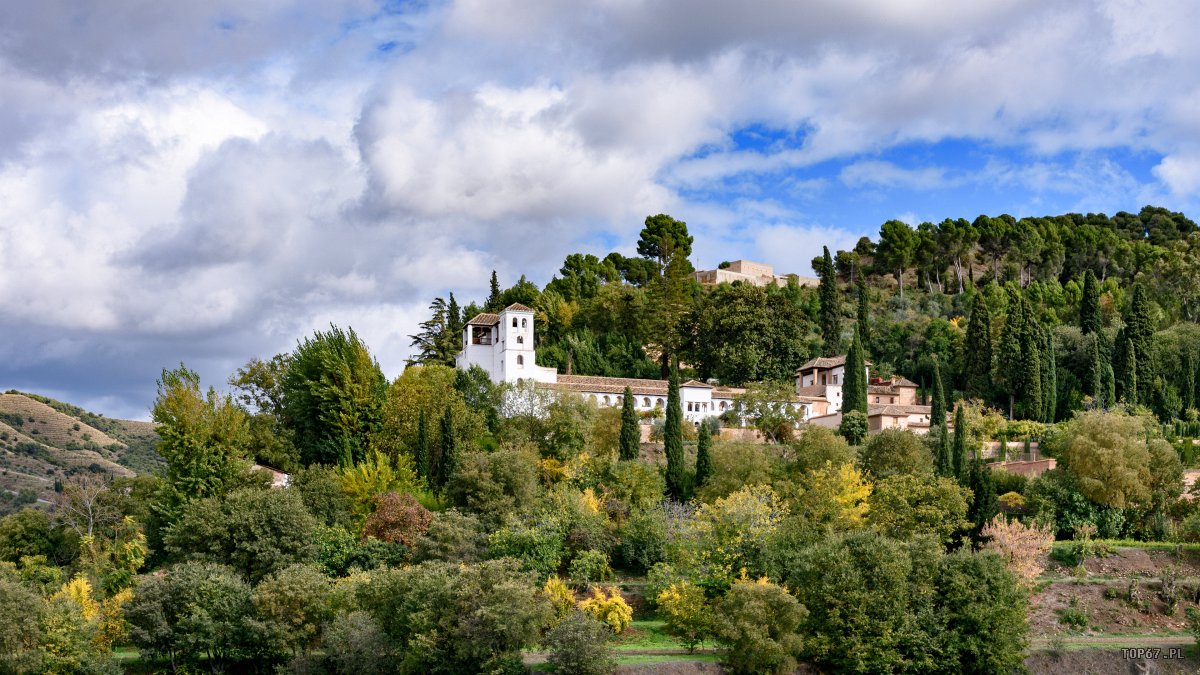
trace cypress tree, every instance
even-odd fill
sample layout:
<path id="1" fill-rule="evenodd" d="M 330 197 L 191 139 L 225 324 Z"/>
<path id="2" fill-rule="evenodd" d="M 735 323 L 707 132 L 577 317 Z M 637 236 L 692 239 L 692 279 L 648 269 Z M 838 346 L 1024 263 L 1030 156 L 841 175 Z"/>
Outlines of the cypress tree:
<path id="1" fill-rule="evenodd" d="M 677 367 L 673 367 L 669 378 L 667 408 L 664 429 L 664 452 L 667 464 L 666 473 L 666 487 L 668 495 L 677 500 L 684 499 L 686 490 L 685 481 L 682 429 L 682 416 Z"/>
<path id="2" fill-rule="evenodd" d="M 1102 380 L 1104 396 L 1104 408 L 1107 409 L 1115 404 L 1116 400 L 1115 385 L 1115 375 L 1111 362 L 1104 362 L 1102 365 Z"/>
<path id="3" fill-rule="evenodd" d="M 1091 270 L 1086 270 L 1083 277 L 1083 290 L 1079 313 L 1080 326 L 1083 334 L 1099 333 L 1101 327 L 1101 320 L 1099 296 L 1099 286 L 1095 277 Z"/>
<path id="4" fill-rule="evenodd" d="M 1043 332 L 1042 367 L 1042 385 L 1043 421 L 1050 423 L 1055 422 L 1057 403 L 1057 370 L 1053 334 L 1047 327 Z"/>
<path id="5" fill-rule="evenodd" d="M 1143 388 L 1148 389 L 1154 378 L 1151 356 L 1153 335 L 1153 327 L 1150 314 L 1150 302 L 1143 284 L 1137 282 L 1134 286 L 1126 318 L 1125 335 L 1132 342 L 1136 368 L 1136 382 Z"/>
<path id="6" fill-rule="evenodd" d="M 461 343 L 463 328 L 464 328 L 462 312 L 452 291 L 449 295 L 449 299 L 446 322 L 448 333 L 453 336 L 454 342 L 454 353 L 461 351 Z"/>
<path id="7" fill-rule="evenodd" d="M 448 404 L 441 420 L 441 454 L 437 469 L 437 487 L 444 487 L 457 468 L 457 452 L 454 428 L 453 411 Z"/>
<path id="8" fill-rule="evenodd" d="M 627 386 L 624 390 L 623 396 L 622 419 L 619 440 L 619 458 L 626 461 L 637 459 L 640 449 L 640 430 L 631 388 Z"/>
<path id="9" fill-rule="evenodd" d="M 840 300 L 835 271 L 828 247 L 824 247 L 820 265 L 819 276 L 820 325 L 824 346 L 825 356 L 836 356 L 840 351 L 840 333 L 841 329 Z"/>
<path id="10" fill-rule="evenodd" d="M 1138 403 L 1138 362 L 1136 348 L 1132 339 L 1125 341 L 1125 361 L 1126 365 L 1125 398 L 1127 404 L 1135 407 Z"/>
<path id="11" fill-rule="evenodd" d="M 1001 385 L 1003 391 L 1008 397 L 1008 407 L 1009 417 L 1013 419 L 1017 394 L 1021 392 L 1027 371 L 1026 351 L 1022 349 L 1022 335 L 1024 331 L 1025 321 L 1022 304 L 1018 296 L 1010 300 L 999 347 L 996 366 L 995 381 Z"/>
<path id="12" fill-rule="evenodd" d="M 977 294 L 970 315 L 964 347 L 964 378 L 967 396 L 985 399 L 990 397 L 992 378 L 992 357 L 993 359 L 991 316 L 982 294 Z"/>
<path id="13" fill-rule="evenodd" d="M 1195 353 L 1189 348 L 1185 346 L 1183 357 L 1183 366 L 1182 381 L 1180 389 L 1184 412 L 1195 406 L 1196 369 L 1197 367 Z"/>
<path id="14" fill-rule="evenodd" d="M 867 415 L 868 409 L 868 398 L 865 362 L 861 341 L 856 327 L 850 350 L 848 351 L 844 368 L 842 409 L 843 413 L 853 410 L 858 410 Z"/>
<path id="15" fill-rule="evenodd" d="M 1100 338 L 1098 333 L 1092 339 L 1091 360 L 1090 385 L 1090 392 L 1094 399 L 1097 407 L 1103 408 L 1107 407 L 1104 401 L 1103 380 L 1103 370 L 1099 346 Z"/>
<path id="16" fill-rule="evenodd" d="M 951 468 L 953 475 L 961 481 L 963 477 L 964 466 L 968 434 L 964 405 L 960 403 L 956 408 L 954 425 L 955 427 L 955 435 L 952 456 Z"/>
<path id="17" fill-rule="evenodd" d="M 490 290 L 485 309 L 489 312 L 495 312 L 501 309 L 500 304 L 501 303 L 500 290 L 497 274 L 494 269 L 491 274 L 489 286 Z"/>
<path id="18" fill-rule="evenodd" d="M 951 462 L 948 433 L 946 421 L 946 407 L 943 382 L 941 377 L 939 361 L 935 357 L 933 369 L 933 389 L 931 411 L 931 428 L 938 428 L 938 434 L 935 440 L 935 464 L 938 475 L 945 476 L 950 474 Z"/>
<path id="19" fill-rule="evenodd" d="M 995 486 L 991 471 L 982 461 L 977 458 L 971 461 L 967 487 L 971 489 L 973 494 L 972 504 L 968 509 L 967 518 L 973 524 L 972 538 L 977 540 L 982 529 L 997 514 L 997 497 L 995 493 Z"/>
<path id="20" fill-rule="evenodd" d="M 865 359 L 871 352 L 871 337 L 869 321 L 869 290 L 866 283 L 865 274 L 860 273 L 857 278 L 857 298 L 858 302 L 857 311 L 857 330 Z"/>
<path id="21" fill-rule="evenodd" d="M 426 412 L 422 409 L 419 414 L 418 421 L 417 436 L 414 457 L 418 476 L 428 482 L 432 482 L 432 477 L 430 471 L 430 451 L 427 424 Z"/>
<path id="22" fill-rule="evenodd" d="M 710 423 L 706 420 L 700 424 L 697 446 L 697 451 L 695 471 L 695 486 L 700 487 L 704 485 L 711 474 L 713 469 L 711 460 L 710 449 L 712 441 Z"/>
<path id="23" fill-rule="evenodd" d="M 1044 417 L 1043 394 L 1044 390 L 1042 361 L 1044 356 L 1042 348 L 1043 332 L 1031 306 L 1023 293 L 1019 296 L 1022 307 L 1023 322 L 1021 332 L 1021 346 L 1024 369 L 1021 379 L 1017 386 L 1018 393 L 1024 393 L 1023 410 L 1023 418 L 1031 420 L 1040 420 Z"/>

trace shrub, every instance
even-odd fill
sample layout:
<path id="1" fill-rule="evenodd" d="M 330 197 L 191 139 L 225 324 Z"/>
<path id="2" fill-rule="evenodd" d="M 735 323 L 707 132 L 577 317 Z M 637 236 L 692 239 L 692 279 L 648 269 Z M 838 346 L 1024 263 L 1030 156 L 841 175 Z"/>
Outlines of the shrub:
<path id="1" fill-rule="evenodd" d="M 388 492 L 374 498 L 375 510 L 367 517 L 363 532 L 364 537 L 373 537 L 386 542 L 401 543 L 406 547 L 412 547 L 418 537 L 427 531 L 432 519 L 432 513 L 425 508 L 410 494 L 401 495 L 394 492 Z"/>
<path id="2" fill-rule="evenodd" d="M 603 589 L 597 587 L 593 589 L 593 595 L 581 601 L 578 605 L 580 610 L 609 626 L 614 634 L 620 634 L 632 623 L 632 610 L 615 586 L 609 589 L 607 595 Z"/>
<path id="3" fill-rule="evenodd" d="M 456 508 L 442 512 L 434 513 L 424 534 L 417 538 L 413 552 L 413 559 L 418 562 L 432 560 L 438 560 L 468 563 L 476 563 L 483 559 L 487 552 L 487 537 L 478 518 L 472 514 L 460 512 Z"/>
<path id="4" fill-rule="evenodd" d="M 802 642 L 798 631 L 807 614 L 806 608 L 783 588 L 764 579 L 758 581 L 735 583 L 726 596 L 715 608 L 714 633 L 721 644 L 720 661 L 734 673 L 786 673 L 795 669 Z"/>
<path id="5" fill-rule="evenodd" d="M 549 652 L 548 662 L 553 672 L 575 675 L 607 675 L 615 671 L 616 665 L 611 648 L 607 645 L 613 634 L 604 623 L 581 611 L 574 611 L 563 621 L 549 631 L 544 641 L 544 646 Z"/>
<path id="6" fill-rule="evenodd" d="M 1016 519 L 1009 521 L 1002 515 L 997 515 L 982 531 L 983 536 L 988 540 L 985 548 L 999 554 L 1005 561 L 1011 571 L 1027 584 L 1031 584 L 1044 570 L 1042 559 L 1051 550 L 1054 540 L 1054 534 L 1049 526 L 1036 525 L 1026 526 Z"/>
<path id="7" fill-rule="evenodd" d="M 575 594 L 568 585 L 557 576 L 550 576 L 542 587 L 542 592 L 549 601 L 554 611 L 555 619 L 560 621 L 566 618 L 576 606 Z"/>
<path id="8" fill-rule="evenodd" d="M 570 579 L 575 583 L 582 586 L 589 586 L 592 582 L 604 580 L 612 577 L 612 572 L 607 555 L 600 551 L 588 550 L 577 555 L 570 565 L 569 572 Z"/>
<path id="9" fill-rule="evenodd" d="M 328 671 L 338 673 L 353 673 L 357 675 L 383 675 L 395 672 L 397 654 L 387 635 L 370 614 L 364 611 L 355 611 L 339 616 L 325 628 L 322 638 L 322 649 L 325 663 L 329 666 Z"/>
<path id="10" fill-rule="evenodd" d="M 519 561 L 524 570 L 535 572 L 540 576 L 548 576 L 558 571 L 566 554 L 564 536 L 557 522 L 546 518 L 532 524 L 514 523 L 506 526 L 493 533 L 488 540 L 489 553 L 492 558 L 510 557 Z"/>
<path id="11" fill-rule="evenodd" d="M 619 540 L 615 551 L 625 567 L 635 571 L 645 571 L 665 559 L 667 532 L 665 515 L 661 509 L 652 508 L 633 512 L 621 526 Z"/>
<path id="12" fill-rule="evenodd" d="M 1086 613 L 1082 610 L 1076 607 L 1070 607 L 1058 610 L 1060 622 L 1069 627 L 1081 630 L 1086 628 L 1088 624 L 1088 618 Z"/>
<path id="13" fill-rule="evenodd" d="M 253 601 L 257 616 L 254 623 L 263 643 L 270 646 L 275 653 L 287 653 L 305 650 L 312 646 L 319 636 L 322 625 L 332 618 L 332 590 L 329 579 L 314 565 L 297 565 L 285 569 L 265 579 L 253 591 Z"/>
<path id="14" fill-rule="evenodd" d="M 711 608 L 706 600 L 703 590 L 687 581 L 673 584 L 658 594 L 656 600 L 660 615 L 665 619 L 667 632 L 676 637 L 691 651 L 699 644 L 711 636 L 713 627 L 712 623 Z"/>

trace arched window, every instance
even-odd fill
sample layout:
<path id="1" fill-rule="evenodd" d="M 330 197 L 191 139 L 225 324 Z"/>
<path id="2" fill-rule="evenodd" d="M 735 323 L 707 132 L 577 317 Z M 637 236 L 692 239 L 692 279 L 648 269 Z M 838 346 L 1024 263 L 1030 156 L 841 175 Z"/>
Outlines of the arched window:
<path id="1" fill-rule="evenodd" d="M 660 398 L 658 398 L 655 404 L 657 408 L 661 408 L 664 407 L 664 399 Z"/>
<path id="2" fill-rule="evenodd" d="M 523 366 L 524 364 L 523 355 L 518 355 L 517 358 L 517 365 L 519 366 Z"/>
<path id="3" fill-rule="evenodd" d="M 515 329 L 518 325 L 518 321 L 516 317 L 514 317 L 513 320 L 513 326 Z"/>
<path id="4" fill-rule="evenodd" d="M 517 343 L 519 344 L 523 344 L 523 335 L 518 335 L 517 338 Z"/>
<path id="5" fill-rule="evenodd" d="M 523 318 L 522 317 L 520 324 L 521 324 L 521 328 L 526 328 L 527 326 L 527 320 Z"/>
<path id="6" fill-rule="evenodd" d="M 687 411 L 689 412 L 693 412 L 693 403 L 688 401 L 687 406 Z"/>
<path id="7" fill-rule="evenodd" d="M 651 406 L 650 398 L 646 397 L 643 400 L 643 406 L 647 408 Z"/>
<path id="8" fill-rule="evenodd" d="M 611 404 L 610 397 L 606 395 L 603 398 L 603 402 L 606 406 Z"/>

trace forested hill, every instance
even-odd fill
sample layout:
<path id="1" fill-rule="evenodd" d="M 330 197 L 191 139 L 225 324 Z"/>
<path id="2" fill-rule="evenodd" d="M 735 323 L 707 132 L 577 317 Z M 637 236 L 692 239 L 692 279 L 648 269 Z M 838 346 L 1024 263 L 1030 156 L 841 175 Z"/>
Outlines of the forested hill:
<path id="1" fill-rule="evenodd" d="M 810 263 L 823 281 L 821 288 L 724 285 L 704 289 L 691 278 L 695 268 L 714 268 L 719 261 L 692 261 L 692 240 L 685 223 L 662 214 L 648 217 L 637 244 L 638 256 L 571 254 L 544 289 L 523 277 L 505 289 L 493 273 L 489 298 L 462 306 L 454 294 L 433 300 L 430 317 L 414 340 L 417 362 L 453 364 L 463 323 L 480 311 L 496 311 L 515 301 L 537 309 L 538 363 L 581 374 L 657 378 L 671 358 L 677 358 L 689 377 L 712 378 L 728 384 L 789 379 L 796 366 L 813 355 L 843 352 L 856 329 L 861 333 L 878 375 L 897 371 L 925 385 L 932 383 L 934 359 L 939 360 L 948 392 L 986 401 L 1014 417 L 1057 421 L 1086 406 L 1121 400 L 1149 406 L 1163 419 L 1196 417 L 1200 334 L 1194 325 L 1200 311 L 1200 239 L 1196 223 L 1182 214 L 1147 205 L 1139 213 L 1075 214 L 1017 219 L 1008 215 L 953 218 L 911 226 L 898 220 L 883 223 L 876 238 L 863 237 L 851 251 L 830 251 Z"/>

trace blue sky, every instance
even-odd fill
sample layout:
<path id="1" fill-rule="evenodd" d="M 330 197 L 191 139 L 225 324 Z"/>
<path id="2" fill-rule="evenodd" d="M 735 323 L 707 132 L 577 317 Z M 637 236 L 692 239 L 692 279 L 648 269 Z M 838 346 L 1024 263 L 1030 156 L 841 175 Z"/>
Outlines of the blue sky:
<path id="1" fill-rule="evenodd" d="M 1200 177 L 1200 43 L 1194 39 L 1200 6 L 1192 2 L 984 0 L 970 3 L 867 0 L 590 0 L 469 0 L 424 2 L 241 0 L 165 4 L 150 13 L 138 0 L 51 0 L 0 12 L 0 385 L 56 396 L 111 415 L 145 418 L 160 369 L 184 362 L 218 387 L 240 363 L 290 349 L 300 337 L 333 323 L 360 331 L 390 376 L 398 374 L 431 298 L 453 290 L 463 300 L 482 297 L 492 268 L 508 284 L 522 274 L 544 283 L 570 251 L 631 253 L 644 216 L 664 211 L 690 223 L 698 267 L 746 256 L 801 275 L 822 245 L 845 248 L 892 217 L 916 222 L 954 217 L 1132 211 L 1150 203 L 1196 215 Z"/>

